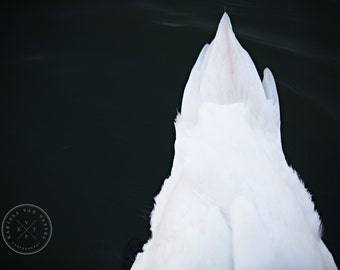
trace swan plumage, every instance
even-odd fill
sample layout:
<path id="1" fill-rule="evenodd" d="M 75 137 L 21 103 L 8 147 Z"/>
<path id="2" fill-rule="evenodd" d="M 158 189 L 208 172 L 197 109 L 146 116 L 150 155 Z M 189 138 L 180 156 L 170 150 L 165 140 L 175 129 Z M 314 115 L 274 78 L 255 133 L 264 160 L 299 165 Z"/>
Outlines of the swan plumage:
<path id="1" fill-rule="evenodd" d="M 220 22 L 213 42 L 204 46 L 191 72 L 184 91 L 181 112 L 177 117 L 175 123 L 176 133 L 175 154 L 170 177 L 166 179 L 160 192 L 155 199 L 155 205 L 151 215 L 151 239 L 143 246 L 143 252 L 138 254 L 132 268 L 134 270 L 206 270 L 229 269 L 238 270 L 257 269 L 261 270 L 286 269 L 337 269 L 333 258 L 321 238 L 321 224 L 310 195 L 294 170 L 287 164 L 281 147 L 279 102 L 274 77 L 269 69 L 265 69 L 262 82 L 249 55 L 240 45 L 233 32 L 229 17 L 225 12 Z"/>

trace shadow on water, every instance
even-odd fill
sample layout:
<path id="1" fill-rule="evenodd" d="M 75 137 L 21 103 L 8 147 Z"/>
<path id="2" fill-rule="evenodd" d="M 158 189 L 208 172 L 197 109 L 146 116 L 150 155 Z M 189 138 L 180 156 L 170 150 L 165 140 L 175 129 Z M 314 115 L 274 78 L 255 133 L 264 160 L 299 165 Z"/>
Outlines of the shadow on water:
<path id="1" fill-rule="evenodd" d="M 142 242 L 137 238 L 133 238 L 129 240 L 124 250 L 122 268 L 120 269 L 124 270 L 128 270 L 131 269 L 132 265 L 135 260 L 137 254 L 142 251 Z"/>

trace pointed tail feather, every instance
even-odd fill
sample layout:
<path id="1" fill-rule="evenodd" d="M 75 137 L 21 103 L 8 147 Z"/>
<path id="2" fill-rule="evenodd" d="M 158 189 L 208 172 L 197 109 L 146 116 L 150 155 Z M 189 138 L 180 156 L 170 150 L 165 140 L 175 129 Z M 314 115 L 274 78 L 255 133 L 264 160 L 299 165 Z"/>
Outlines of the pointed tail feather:
<path id="1" fill-rule="evenodd" d="M 204 103 L 227 104 L 238 102 L 249 102 L 259 105 L 267 99 L 260 79 L 254 64 L 249 55 L 242 47 L 237 40 L 233 32 L 229 17 L 225 12 L 220 22 L 216 35 L 210 45 L 207 45 L 203 48 L 197 61 L 193 68 L 184 92 L 182 106 L 182 117 L 194 122 L 197 120 L 197 116 L 200 105 Z"/>

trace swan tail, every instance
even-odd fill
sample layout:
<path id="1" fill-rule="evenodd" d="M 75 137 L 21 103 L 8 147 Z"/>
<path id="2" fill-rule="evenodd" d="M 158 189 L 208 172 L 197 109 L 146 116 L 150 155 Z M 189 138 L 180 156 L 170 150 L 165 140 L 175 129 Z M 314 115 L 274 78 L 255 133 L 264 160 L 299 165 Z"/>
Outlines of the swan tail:
<path id="1" fill-rule="evenodd" d="M 245 49 L 239 43 L 233 31 L 229 16 L 225 12 L 219 24 L 217 32 L 212 42 L 204 46 L 191 72 L 184 91 L 180 117 L 190 123 L 196 123 L 198 119 L 198 113 L 202 104 L 207 103 L 211 103 L 220 105 L 237 103 L 240 102 L 245 103 L 254 109 L 255 114 L 263 112 L 262 108 L 271 100 L 271 104 L 275 111 L 270 114 L 275 114 L 276 123 L 280 121 L 279 112 L 278 97 L 273 76 L 269 69 L 264 69 L 264 77 L 262 83 L 255 66 L 251 58 Z"/>

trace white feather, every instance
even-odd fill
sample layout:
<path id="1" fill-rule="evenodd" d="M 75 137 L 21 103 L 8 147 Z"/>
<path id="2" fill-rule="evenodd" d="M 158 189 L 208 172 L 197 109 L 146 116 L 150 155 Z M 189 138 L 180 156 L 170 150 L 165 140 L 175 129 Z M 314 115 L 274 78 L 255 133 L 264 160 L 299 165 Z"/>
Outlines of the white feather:
<path id="1" fill-rule="evenodd" d="M 205 46 L 191 72 L 183 97 L 182 112 L 176 119 L 176 131 L 175 154 L 171 176 L 165 182 L 159 194 L 155 199 L 155 205 L 151 218 L 152 238 L 143 246 L 143 252 L 137 255 L 133 270 L 201 270 L 231 269 L 238 270 L 257 269 L 261 270 L 286 269 L 337 269 L 332 256 L 322 241 L 320 234 L 320 220 L 309 194 L 293 169 L 287 165 L 281 146 L 279 104 L 274 78 L 268 68 L 264 72 L 264 78 L 262 84 L 250 56 L 240 45 L 234 35 L 228 15 L 224 14 L 219 25 L 216 36 L 210 45 Z"/>

